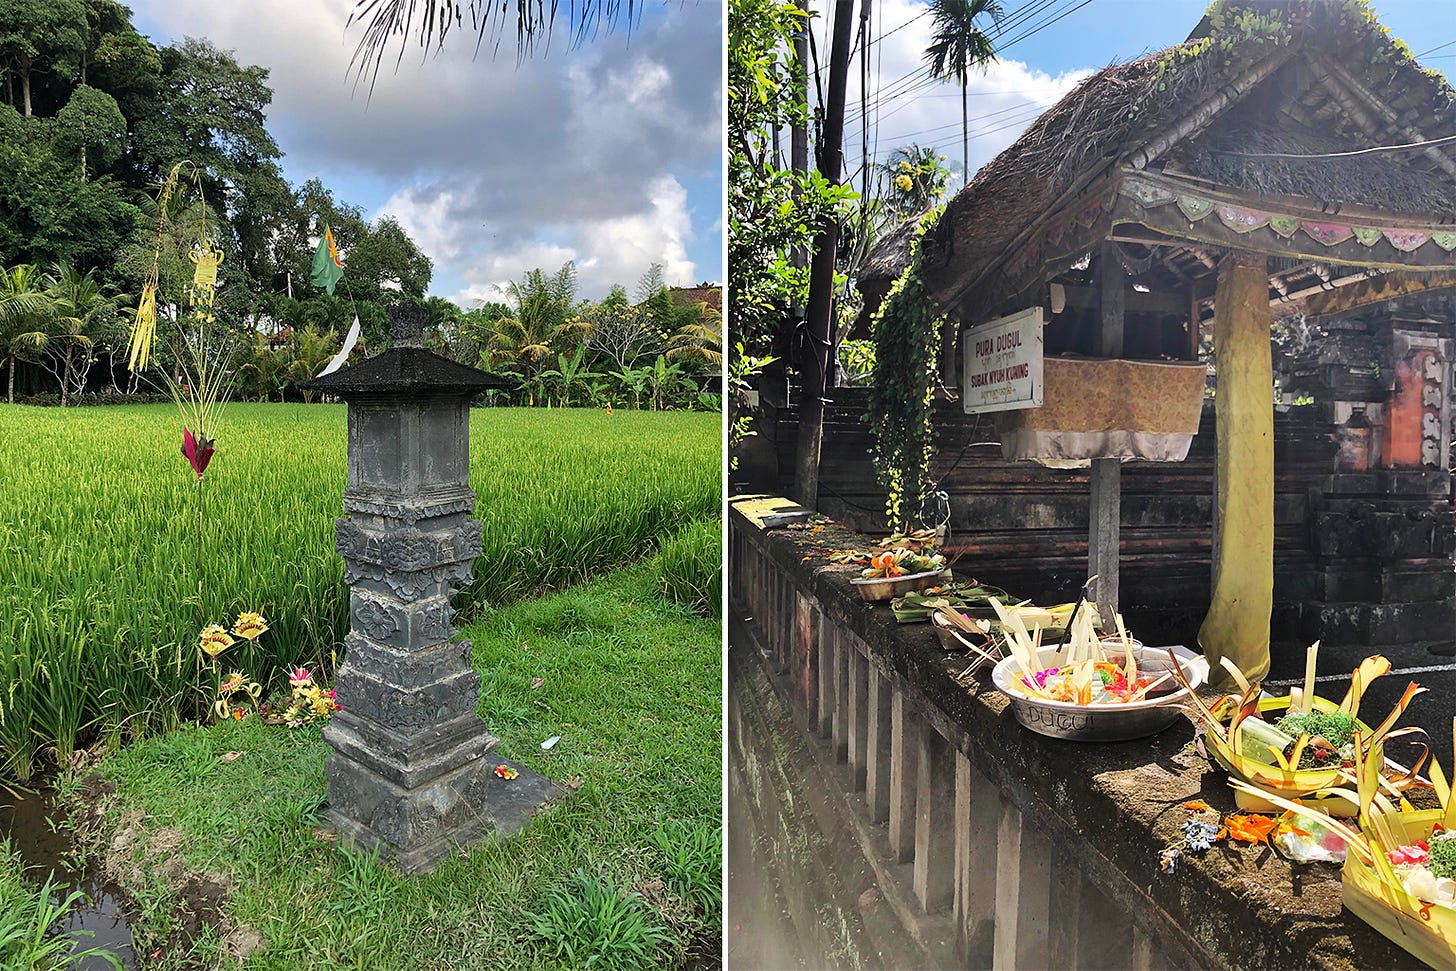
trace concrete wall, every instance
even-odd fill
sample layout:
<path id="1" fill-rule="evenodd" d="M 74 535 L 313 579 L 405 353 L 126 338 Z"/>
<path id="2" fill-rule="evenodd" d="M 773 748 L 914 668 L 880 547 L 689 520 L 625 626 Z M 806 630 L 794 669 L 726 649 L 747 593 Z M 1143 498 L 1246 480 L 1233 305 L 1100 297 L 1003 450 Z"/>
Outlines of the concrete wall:
<path id="1" fill-rule="evenodd" d="M 1073 744 L 1036 736 L 1017 725 L 985 673 L 958 684 L 965 659 L 944 653 L 926 625 L 896 626 L 886 607 L 863 604 L 847 582 L 854 569 L 827 564 L 827 550 L 865 544 L 865 538 L 832 526 L 821 532 L 765 532 L 741 512 L 730 510 L 729 818 L 730 843 L 750 842 L 812 967 L 1156 968 L 1401 967 L 1411 958 L 1340 907 L 1339 869 L 1328 866 L 1291 867 L 1266 847 L 1224 844 L 1202 857 L 1187 857 L 1174 874 L 1160 873 L 1157 857 L 1189 816 L 1180 804 L 1198 798 L 1227 813 L 1234 806 L 1225 778 L 1194 750 L 1192 727 L 1185 721 L 1149 740 L 1105 745 Z M 729 925 L 734 925 L 734 889 L 730 878 Z"/>

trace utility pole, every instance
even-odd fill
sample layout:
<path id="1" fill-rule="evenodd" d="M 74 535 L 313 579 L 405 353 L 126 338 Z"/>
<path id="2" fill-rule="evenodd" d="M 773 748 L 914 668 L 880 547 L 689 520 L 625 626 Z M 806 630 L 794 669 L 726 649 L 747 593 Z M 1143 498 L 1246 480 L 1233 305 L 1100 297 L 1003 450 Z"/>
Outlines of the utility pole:
<path id="1" fill-rule="evenodd" d="M 796 454 L 795 492 L 799 504 L 812 508 L 817 506 L 824 400 L 833 317 L 833 277 L 838 245 L 838 224 L 832 218 L 827 219 L 816 236 L 810 271 L 810 285 L 800 369 L 804 391 L 799 410 L 799 430 Z M 828 87 L 821 141 L 818 147 L 818 168 L 826 180 L 837 185 L 841 181 L 843 129 L 850 47 L 854 17 L 854 0 L 835 0 Z"/>

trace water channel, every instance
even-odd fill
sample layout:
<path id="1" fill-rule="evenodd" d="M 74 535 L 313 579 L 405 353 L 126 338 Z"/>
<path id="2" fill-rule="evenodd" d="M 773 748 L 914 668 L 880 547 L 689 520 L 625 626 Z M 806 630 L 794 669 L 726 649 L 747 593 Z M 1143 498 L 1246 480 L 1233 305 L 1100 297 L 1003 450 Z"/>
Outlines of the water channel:
<path id="1" fill-rule="evenodd" d="M 76 949 L 101 948 L 117 954 L 127 971 L 134 971 L 137 967 L 132 947 L 132 935 L 122 909 L 123 899 L 120 889 L 105 878 L 98 863 L 76 855 L 68 828 L 52 824 L 64 820 L 64 815 L 55 809 L 45 793 L 22 793 L 0 788 L 0 834 L 6 834 L 26 866 L 26 878 L 36 887 L 44 884 L 47 874 L 54 874 L 55 880 L 65 885 L 62 896 L 74 889 L 85 895 L 68 913 L 65 920 L 52 929 L 52 933 L 71 935 L 76 942 Z M 108 971 L 112 965 L 98 957 L 86 957 L 74 965 L 80 971 Z"/>

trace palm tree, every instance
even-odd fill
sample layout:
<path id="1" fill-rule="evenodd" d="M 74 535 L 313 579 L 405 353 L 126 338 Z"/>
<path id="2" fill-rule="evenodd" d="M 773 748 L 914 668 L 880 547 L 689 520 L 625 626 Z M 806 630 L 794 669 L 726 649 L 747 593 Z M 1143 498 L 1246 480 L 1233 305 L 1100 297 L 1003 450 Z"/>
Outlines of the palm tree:
<path id="1" fill-rule="evenodd" d="M 684 324 L 669 338 L 666 359 L 672 362 L 690 362 L 699 361 L 708 366 L 722 367 L 722 341 L 723 337 L 721 312 L 711 307 L 705 302 L 699 302 L 699 320 Z"/>
<path id="2" fill-rule="evenodd" d="M 39 267 L 34 264 L 19 264 L 7 270 L 0 269 L 0 353 L 5 354 L 8 370 L 7 403 L 14 403 L 14 376 L 17 358 L 27 347 L 38 350 L 44 347 L 48 338 L 46 328 L 54 312 L 53 301 L 46 289 Z"/>
<path id="3" fill-rule="evenodd" d="M 984 15 L 990 16 L 994 24 L 999 24 L 1005 12 L 998 0 L 931 0 L 933 27 L 932 42 L 925 54 L 931 77 L 958 81 L 962 90 L 963 142 L 964 165 L 963 172 L 964 185 L 969 183 L 969 165 L 967 91 L 969 70 L 974 66 L 983 67 L 997 59 L 991 38 L 975 24 L 976 20 Z"/>
<path id="4" fill-rule="evenodd" d="M 46 366 L 61 384 L 61 407 L 65 406 L 71 393 L 80 394 L 95 358 L 93 348 L 99 337 L 117 339 L 118 309 L 123 296 L 107 296 L 94 276 L 94 269 L 81 274 L 70 264 L 56 263 L 43 280 L 53 305 L 52 330 L 46 343 L 47 355 L 55 364 Z"/>
<path id="5" fill-rule="evenodd" d="M 500 288 L 514 308 L 513 316 L 492 321 L 481 357 L 486 367 L 515 363 L 529 379 L 551 355 L 562 350 L 561 344 L 574 342 L 589 332 L 590 326 L 574 313 L 575 265 L 569 262 L 549 278 L 539 268 L 531 270 L 521 281 L 512 281 Z"/>
<path id="6" fill-rule="evenodd" d="M 296 385 L 311 380 L 319 374 L 339 349 L 339 337 L 333 329 L 321 333 L 311 326 L 299 331 L 294 331 L 288 343 L 290 358 L 283 373 Z M 317 392 L 305 389 L 301 391 L 306 403 L 312 404 Z"/>

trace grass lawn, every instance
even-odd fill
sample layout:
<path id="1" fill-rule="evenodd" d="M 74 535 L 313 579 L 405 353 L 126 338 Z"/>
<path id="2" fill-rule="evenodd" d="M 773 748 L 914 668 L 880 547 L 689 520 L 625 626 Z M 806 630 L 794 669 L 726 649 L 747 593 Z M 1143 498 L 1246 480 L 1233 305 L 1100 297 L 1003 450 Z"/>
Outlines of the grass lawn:
<path id="1" fill-rule="evenodd" d="M 487 612 L 463 629 L 483 678 L 480 713 L 502 742 L 497 752 L 578 788 L 565 804 L 540 813 L 519 836 L 452 857 L 429 875 L 412 878 L 340 844 L 319 827 L 327 747 L 316 730 L 269 728 L 256 719 L 183 730 L 134 744 L 100 762 L 94 779 L 68 784 L 74 801 L 91 804 L 90 838 L 133 895 L 143 916 L 132 924 L 145 969 L 237 966 L 231 952 L 248 968 L 462 969 L 469 968 L 692 967 L 717 967 L 721 940 L 721 662 L 719 618 L 704 619 L 663 599 L 655 564 L 648 562 L 558 593 Z M 548 752 L 539 743 L 555 734 L 562 740 Z"/>

